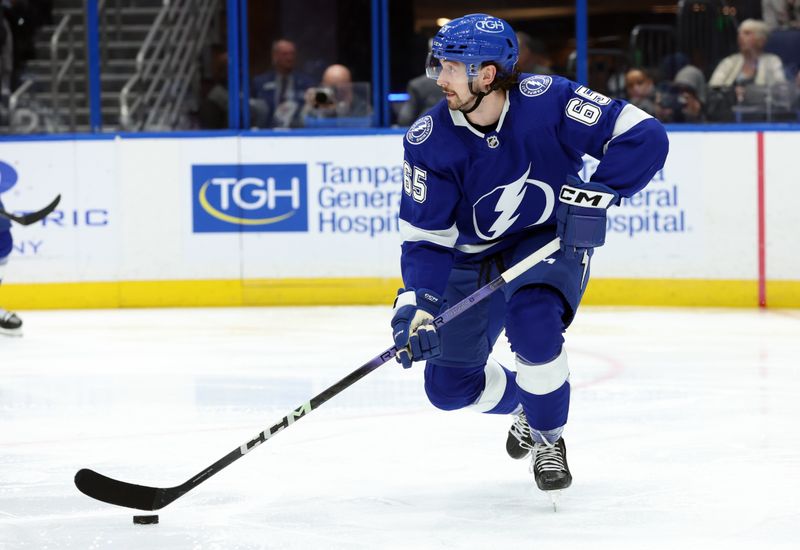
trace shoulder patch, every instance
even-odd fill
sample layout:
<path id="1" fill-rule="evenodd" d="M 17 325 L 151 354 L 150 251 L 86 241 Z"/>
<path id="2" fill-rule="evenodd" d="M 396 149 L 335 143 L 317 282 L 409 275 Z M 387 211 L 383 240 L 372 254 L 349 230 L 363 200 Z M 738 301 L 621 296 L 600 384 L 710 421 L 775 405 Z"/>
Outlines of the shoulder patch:
<path id="1" fill-rule="evenodd" d="M 414 145 L 418 145 L 422 143 L 431 135 L 433 128 L 433 120 L 430 115 L 426 115 L 413 123 L 407 132 L 406 138 L 409 143 Z"/>
<path id="2" fill-rule="evenodd" d="M 552 77 L 545 75 L 533 75 L 522 80 L 519 84 L 520 93 L 528 97 L 536 97 L 546 93 L 553 81 Z"/>

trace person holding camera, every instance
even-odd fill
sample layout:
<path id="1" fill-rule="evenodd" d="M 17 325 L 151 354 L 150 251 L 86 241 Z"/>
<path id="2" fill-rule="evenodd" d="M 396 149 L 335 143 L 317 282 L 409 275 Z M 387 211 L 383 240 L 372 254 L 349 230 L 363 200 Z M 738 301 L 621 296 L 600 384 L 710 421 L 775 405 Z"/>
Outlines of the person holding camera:
<path id="1" fill-rule="evenodd" d="M 364 121 L 363 119 L 370 116 L 371 110 L 367 99 L 361 94 L 356 93 L 356 87 L 358 83 L 353 84 L 351 72 L 346 66 L 339 64 L 333 64 L 325 69 L 319 86 L 310 88 L 305 92 L 305 102 L 302 112 L 302 117 L 306 126 L 329 125 L 323 121 L 333 119 L 347 119 Z"/>
<path id="2" fill-rule="evenodd" d="M 700 123 L 706 121 L 705 110 L 706 98 L 707 94 L 705 78 L 701 70 L 692 65 L 687 65 L 678 71 L 673 81 L 659 87 L 655 95 L 655 115 L 661 122 L 690 123 Z"/>

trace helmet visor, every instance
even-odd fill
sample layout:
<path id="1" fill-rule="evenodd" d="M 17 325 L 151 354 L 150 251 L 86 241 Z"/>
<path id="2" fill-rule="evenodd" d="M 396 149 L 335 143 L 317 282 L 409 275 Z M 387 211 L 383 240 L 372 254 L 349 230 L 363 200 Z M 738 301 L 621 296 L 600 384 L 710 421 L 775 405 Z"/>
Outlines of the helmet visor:
<path id="1" fill-rule="evenodd" d="M 441 59 L 434 57 L 433 53 L 429 53 L 426 65 L 426 73 L 427 77 L 436 80 L 442 78 L 444 82 L 452 84 L 462 82 L 467 83 L 469 80 L 466 67 L 461 61 L 453 61 L 445 59 Z"/>
<path id="2" fill-rule="evenodd" d="M 438 58 L 434 57 L 433 53 L 429 52 L 427 57 L 426 64 L 426 74 L 429 79 L 437 80 L 442 70 L 442 64 Z"/>

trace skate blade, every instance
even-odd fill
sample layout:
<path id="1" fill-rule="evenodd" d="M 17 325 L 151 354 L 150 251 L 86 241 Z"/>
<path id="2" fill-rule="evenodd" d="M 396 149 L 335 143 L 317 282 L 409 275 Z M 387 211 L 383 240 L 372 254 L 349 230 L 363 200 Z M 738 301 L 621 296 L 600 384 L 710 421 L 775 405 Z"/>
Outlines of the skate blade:
<path id="1" fill-rule="evenodd" d="M 558 490 L 546 491 L 551 500 L 554 512 L 558 512 L 558 506 L 562 491 L 561 489 Z"/>

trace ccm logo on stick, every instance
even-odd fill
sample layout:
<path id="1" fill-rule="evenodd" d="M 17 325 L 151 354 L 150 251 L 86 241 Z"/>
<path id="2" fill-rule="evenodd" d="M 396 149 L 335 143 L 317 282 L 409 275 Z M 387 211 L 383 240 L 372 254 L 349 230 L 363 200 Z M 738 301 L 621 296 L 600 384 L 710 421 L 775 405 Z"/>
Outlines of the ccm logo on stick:
<path id="1" fill-rule="evenodd" d="M 559 197 L 561 202 L 583 207 L 598 208 L 608 208 L 612 203 L 614 199 L 614 195 L 609 193 L 605 193 L 597 191 L 587 191 L 566 185 L 562 187 Z"/>

